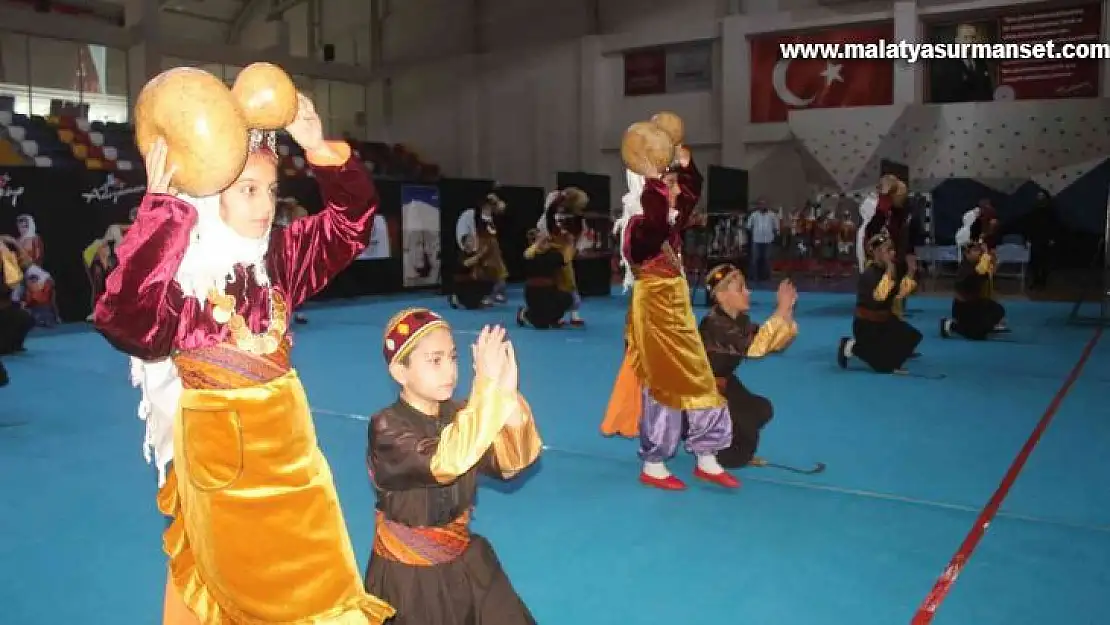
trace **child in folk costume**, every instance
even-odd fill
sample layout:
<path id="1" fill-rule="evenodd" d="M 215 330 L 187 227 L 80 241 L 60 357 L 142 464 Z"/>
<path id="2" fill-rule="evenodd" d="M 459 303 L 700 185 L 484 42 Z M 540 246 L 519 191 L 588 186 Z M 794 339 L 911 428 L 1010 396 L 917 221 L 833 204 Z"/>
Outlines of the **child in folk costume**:
<path id="1" fill-rule="evenodd" d="M 798 327 L 793 314 L 798 293 L 793 284 L 785 280 L 779 285 L 776 311 L 761 325 L 753 322 L 749 316 L 750 296 L 743 273 L 733 265 L 725 264 L 714 268 L 709 272 L 706 283 L 713 307 L 698 326 L 718 387 L 727 399 L 732 423 L 733 436 L 730 446 L 716 453 L 718 461 L 724 468 L 740 468 L 748 465 L 761 467 L 766 463 L 755 456 L 762 428 L 773 418 L 773 407 L 769 400 L 748 390 L 734 372 L 744 359 L 757 358 L 785 350 L 797 336 Z"/>
<path id="2" fill-rule="evenodd" d="M 55 282 L 53 276 L 37 265 L 31 265 L 24 273 L 24 289 L 22 295 L 22 304 L 34 319 L 36 325 L 40 327 L 52 327 L 60 323 L 59 315 L 56 305 Z"/>
<path id="3" fill-rule="evenodd" d="M 481 267 L 483 256 L 475 235 L 464 235 L 460 244 L 460 253 L 458 267 L 453 280 L 452 287 L 453 292 L 448 299 L 451 308 L 464 308 L 468 310 L 473 310 L 489 307 L 492 303 L 491 295 L 494 288 L 494 281 L 488 277 Z"/>
<path id="4" fill-rule="evenodd" d="M 250 131 L 250 146 L 230 146 L 249 155 L 237 176 L 212 157 L 200 162 L 181 156 L 201 152 L 207 136 L 177 134 L 178 145 L 168 147 L 146 117 L 165 115 L 169 106 L 189 128 L 195 121 L 229 120 L 218 140 L 248 135 L 238 103 L 219 79 L 199 70 L 178 67 L 153 79 L 138 97 L 137 134 L 153 140 L 146 150 L 148 189 L 133 225 L 117 251 L 119 261 L 94 312 L 94 324 L 113 346 L 132 357 L 132 380 L 143 392 L 140 415 L 148 423 L 144 449 L 159 469 L 158 507 L 170 520 L 162 541 L 170 562 L 163 622 L 168 625 L 281 624 L 379 625 L 395 613 L 389 605 L 365 592 L 328 464 L 319 448 L 304 388 L 290 362 L 289 312 L 322 288 L 366 247 L 378 198 L 369 176 L 346 142 L 324 141 L 321 121 L 304 95 L 288 105 L 296 114 L 286 129 L 306 153 L 326 204 L 324 210 L 282 229 L 273 228 L 278 171 L 274 134 Z M 230 187 L 198 198 L 172 191 L 180 170 L 182 180 L 233 178 Z M 206 93 L 211 98 L 183 100 L 178 89 Z M 259 75 L 249 66 L 239 77 Z"/>
<path id="5" fill-rule="evenodd" d="M 853 326 L 853 338 L 841 338 L 837 354 L 838 365 L 847 369 L 849 359 L 854 356 L 865 362 L 875 371 L 881 373 L 901 372 L 905 361 L 909 359 L 922 339 L 921 333 L 897 315 L 893 310 L 897 301 L 903 299 L 915 289 L 916 261 L 910 256 L 906 274 L 899 279 L 894 245 L 886 234 L 879 234 L 869 239 L 868 248 L 872 260 L 860 277 Z"/>
<path id="6" fill-rule="evenodd" d="M 480 473 L 509 480 L 537 460 L 543 446 L 529 407 L 518 391 L 517 361 L 503 328 L 484 328 L 472 348 L 476 377 L 467 403 L 453 401 L 458 375 L 457 349 L 447 322 L 428 309 L 407 309 L 394 316 L 386 326 L 383 351 L 390 373 L 401 387 L 399 401 L 371 417 L 367 460 L 377 500 L 373 550 L 366 573 L 366 590 L 386 600 L 398 610 L 391 625 L 530 625 L 536 622 L 511 585 L 488 541 L 468 529 Z"/>
<path id="7" fill-rule="evenodd" d="M 478 280 L 492 282 L 490 302 L 503 303 L 507 301 L 506 292 L 506 282 L 508 274 L 500 248 L 495 221 L 495 217 L 504 213 L 507 205 L 496 194 L 490 193 L 485 197 L 481 206 L 477 209 L 467 209 L 459 218 L 456 225 L 456 242 L 467 258 L 477 255 L 470 267 Z M 472 242 L 468 245 L 463 243 L 468 239 Z"/>
<path id="8" fill-rule="evenodd" d="M 458 266 L 452 286 L 452 294 L 446 301 L 454 309 L 462 308 L 471 311 L 485 308 L 493 304 L 493 300 L 490 295 L 493 291 L 494 282 L 486 277 L 485 273 L 481 269 L 482 255 L 478 249 L 476 235 L 466 234 L 458 250 Z"/>
<path id="9" fill-rule="evenodd" d="M 582 327 L 586 324 L 579 314 L 582 299 L 577 288 L 574 263 L 578 250 L 577 240 L 584 227 L 583 214 L 589 202 L 589 198 L 585 192 L 575 187 L 569 187 L 562 190 L 549 193 L 545 202 L 545 210 L 537 225 L 541 236 L 546 236 L 552 249 L 557 250 L 563 257 L 564 261 L 561 269 L 556 275 L 556 285 L 560 291 L 570 294 L 572 298 L 572 305 L 569 310 L 569 324 L 573 327 Z"/>
<path id="10" fill-rule="evenodd" d="M 529 247 L 524 253 L 526 278 L 524 290 L 525 306 L 518 308 L 517 325 L 543 329 L 562 327 L 562 319 L 574 304 L 573 294 L 559 288 L 557 280 L 566 265 L 566 259 L 562 251 L 552 245 L 550 238 L 537 230 L 529 231 Z"/>
<path id="11" fill-rule="evenodd" d="M 720 466 L 715 454 L 729 447 L 732 440 L 732 423 L 725 397 L 720 393 L 693 315 L 689 289 L 680 260 L 683 230 L 700 196 L 703 180 L 687 148 L 652 121 L 634 124 L 625 134 L 623 151 L 629 189 L 623 199 L 624 213 L 616 225 L 625 271 L 625 287 L 633 289 L 625 330 L 626 351 L 601 430 L 606 435 L 640 436 L 640 483 L 665 490 L 685 490 L 685 483 L 670 473 L 665 463 L 676 453 L 686 424 L 685 449 L 697 456 L 696 478 L 727 488 L 739 488 L 740 482 Z M 635 154 L 636 143 L 651 145 L 663 154 Z M 673 161 L 673 177 L 666 171 Z"/>
<path id="12" fill-rule="evenodd" d="M 967 245 L 964 251 L 964 261 L 959 267 L 955 283 L 955 293 L 950 317 L 941 320 L 941 334 L 945 339 L 957 334 L 971 340 L 984 340 L 1004 326 L 1005 308 L 992 298 L 990 292 L 990 281 L 995 269 L 994 259 L 981 242 Z"/>
<path id="13" fill-rule="evenodd" d="M 864 228 L 865 241 L 872 241 L 878 234 L 884 234 L 894 247 L 894 261 L 898 279 L 907 274 L 907 262 L 913 259 L 916 267 L 915 257 L 912 243 L 913 233 L 911 232 L 912 216 L 907 205 L 908 189 L 904 182 L 892 174 L 886 174 L 881 177 L 877 186 L 878 196 L 873 215 Z M 896 299 L 892 311 L 899 319 L 904 317 L 906 299 L 910 293 L 906 293 L 903 297 Z"/>

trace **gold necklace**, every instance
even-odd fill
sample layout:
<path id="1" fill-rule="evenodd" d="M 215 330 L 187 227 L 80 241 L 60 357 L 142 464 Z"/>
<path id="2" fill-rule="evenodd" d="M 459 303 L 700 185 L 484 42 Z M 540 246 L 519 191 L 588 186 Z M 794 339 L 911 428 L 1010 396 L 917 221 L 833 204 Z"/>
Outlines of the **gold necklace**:
<path id="1" fill-rule="evenodd" d="M 258 334 L 251 332 L 244 318 L 237 312 L 237 303 L 234 297 L 213 289 L 209 292 L 208 301 L 212 307 L 212 317 L 218 323 L 227 325 L 231 339 L 238 348 L 248 352 L 260 355 L 268 355 L 277 351 L 287 330 L 287 305 L 277 289 L 268 288 L 270 305 L 269 326 L 267 330 Z"/>

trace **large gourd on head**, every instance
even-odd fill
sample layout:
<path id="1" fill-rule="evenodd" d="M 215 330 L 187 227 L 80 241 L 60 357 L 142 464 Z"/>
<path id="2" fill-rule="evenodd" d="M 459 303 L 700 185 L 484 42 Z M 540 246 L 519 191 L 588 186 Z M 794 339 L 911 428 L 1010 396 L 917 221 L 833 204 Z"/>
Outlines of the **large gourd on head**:
<path id="1" fill-rule="evenodd" d="M 248 126 L 236 98 L 223 82 L 208 72 L 194 68 L 182 67 L 166 70 L 148 82 L 139 94 L 135 109 L 135 129 L 138 148 L 145 158 L 158 138 L 163 138 L 167 147 L 167 169 L 176 168 L 171 184 L 175 189 L 195 197 L 203 197 L 219 193 L 233 183 L 243 170 L 247 156 Z"/>
<path id="2" fill-rule="evenodd" d="M 669 134 L 657 124 L 649 121 L 633 123 L 626 131 L 622 139 L 621 150 L 622 159 L 629 170 L 642 176 L 653 177 L 662 174 L 673 162 L 675 155 L 675 146 Z"/>
<path id="3" fill-rule="evenodd" d="M 290 125 L 294 120 L 298 111 L 297 90 L 291 78 L 283 69 L 270 63 L 258 62 L 248 66 L 239 73 L 232 88 L 232 93 L 238 102 L 248 128 L 268 131 L 281 129 Z"/>
<path id="4" fill-rule="evenodd" d="M 658 126 L 667 133 L 674 145 L 677 146 L 684 144 L 684 121 L 676 114 L 669 111 L 663 111 L 654 115 L 650 121 Z"/>

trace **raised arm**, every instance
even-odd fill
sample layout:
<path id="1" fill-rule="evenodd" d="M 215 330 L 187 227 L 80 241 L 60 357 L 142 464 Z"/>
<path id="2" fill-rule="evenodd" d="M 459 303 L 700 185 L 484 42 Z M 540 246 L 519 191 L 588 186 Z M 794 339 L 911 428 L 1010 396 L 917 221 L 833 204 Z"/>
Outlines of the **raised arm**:
<path id="1" fill-rule="evenodd" d="M 483 460 L 494 441 L 501 433 L 506 421 L 519 407 L 516 394 L 499 390 L 490 381 L 479 381 L 467 406 L 458 412 L 453 422 L 442 429 L 438 436 L 424 437 L 410 427 L 405 420 L 388 411 L 374 416 L 371 421 L 368 460 L 371 473 L 378 488 L 385 490 L 403 490 L 451 483 L 470 470 Z"/>
<path id="2" fill-rule="evenodd" d="M 679 193 L 676 199 L 676 208 L 678 212 L 676 222 L 682 230 L 692 226 L 691 217 L 702 193 L 704 180 L 702 175 L 691 158 L 687 165 L 676 170 Z"/>
<path id="3" fill-rule="evenodd" d="M 190 204 L 169 195 L 147 194 L 137 212 L 135 221 L 116 250 L 118 265 L 107 277 L 105 291 L 95 305 L 93 322 L 96 328 L 117 350 L 145 360 L 154 360 L 170 355 L 184 298 L 181 290 L 175 281 L 175 275 L 187 249 L 191 231 L 196 221 L 196 211 Z"/>
<path id="4" fill-rule="evenodd" d="M 374 215 L 379 201 L 376 189 L 364 167 L 346 142 L 328 142 L 319 150 L 307 153 L 307 159 L 318 182 L 325 207 L 321 212 L 295 221 L 275 235 L 272 245 L 272 265 L 294 308 L 323 289 L 329 281 L 358 257 L 369 244 Z"/>

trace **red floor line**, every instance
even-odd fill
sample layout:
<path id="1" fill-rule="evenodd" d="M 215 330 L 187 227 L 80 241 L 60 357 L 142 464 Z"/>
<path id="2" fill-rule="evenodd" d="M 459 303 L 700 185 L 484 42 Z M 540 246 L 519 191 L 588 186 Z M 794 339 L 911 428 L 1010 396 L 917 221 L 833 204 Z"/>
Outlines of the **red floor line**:
<path id="1" fill-rule="evenodd" d="M 938 608 L 945 599 L 962 570 L 972 556 L 1037 444 L 1081 373 L 1102 335 L 1103 328 L 1098 328 L 1086 345 L 1080 357 L 1055 395 L 1034 429 L 1013 461 L 990 499 L 981 511 L 969 532 L 911 621 L 911 625 L 929 625 L 935 616 Z"/>

